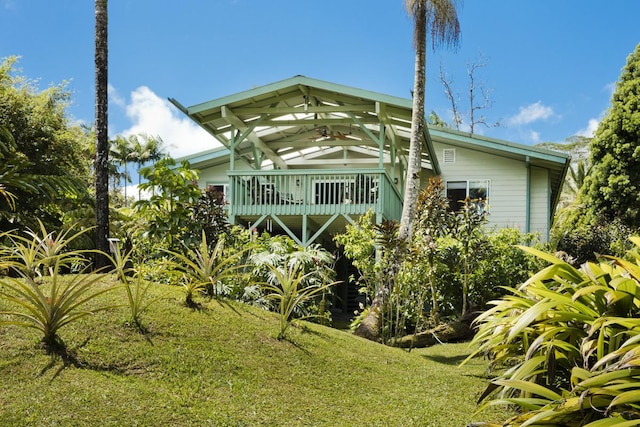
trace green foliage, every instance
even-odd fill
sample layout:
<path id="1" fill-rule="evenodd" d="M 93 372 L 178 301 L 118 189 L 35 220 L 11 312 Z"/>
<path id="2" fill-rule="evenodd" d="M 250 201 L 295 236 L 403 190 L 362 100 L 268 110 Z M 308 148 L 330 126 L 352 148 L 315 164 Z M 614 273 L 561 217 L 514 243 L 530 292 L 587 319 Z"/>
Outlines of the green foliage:
<path id="1" fill-rule="evenodd" d="M 149 167 L 142 168 L 141 174 L 147 181 L 139 186 L 144 190 L 153 192 L 148 200 L 143 199 L 135 202 L 132 210 L 125 208 L 119 210 L 123 227 L 115 233 L 123 240 L 132 240 L 140 254 L 151 254 L 157 257 L 165 250 L 184 253 L 199 248 L 203 232 L 211 250 L 222 235 L 229 236 L 230 228 L 225 207 L 217 192 L 211 188 L 200 190 L 197 185 L 197 171 L 190 168 L 188 162 L 182 162 L 179 166 L 172 158 L 166 157 Z"/>
<path id="2" fill-rule="evenodd" d="M 172 260 L 172 269 L 182 276 L 182 285 L 186 292 L 185 305 L 192 307 L 197 305 L 194 299 L 198 294 L 207 293 L 210 297 L 225 296 L 228 292 L 224 283 L 225 279 L 236 276 L 245 266 L 239 263 L 243 253 L 242 251 L 226 257 L 223 252 L 225 243 L 223 239 L 219 239 L 213 249 L 209 248 L 205 232 L 203 230 L 200 244 L 198 249 L 190 250 L 185 254 L 178 252 L 166 250 Z"/>
<path id="3" fill-rule="evenodd" d="M 251 267 L 249 286 L 242 285 L 243 293 L 240 299 L 265 307 L 282 314 L 282 306 L 278 299 L 266 296 L 273 293 L 273 289 L 265 290 L 261 285 L 278 286 L 278 277 L 274 274 L 274 269 L 278 270 L 285 280 L 294 270 L 302 275 L 301 282 L 296 285 L 295 292 L 301 292 L 307 289 L 321 288 L 323 292 L 315 292 L 301 300 L 292 307 L 292 314 L 298 318 L 325 319 L 330 319 L 329 306 L 330 302 L 326 297 L 327 284 L 334 284 L 335 272 L 333 268 L 334 256 L 316 243 L 303 248 L 287 236 L 272 236 L 265 233 L 259 236 L 252 235 L 250 242 L 250 251 L 247 258 L 247 262 Z M 254 295 L 255 300 L 249 301 L 248 292 Z M 293 281 L 297 278 L 288 278 Z"/>
<path id="4" fill-rule="evenodd" d="M 62 85 L 39 91 L 35 83 L 15 74 L 14 65 L 18 58 L 11 57 L 0 62 L 0 121 L 2 125 L 0 149 L 0 185 L 2 193 L 11 193 L 10 198 L 0 197 L 0 229 L 5 231 L 15 228 L 36 227 L 35 218 L 39 219 L 49 228 L 58 227 L 68 214 L 93 203 L 87 190 L 92 181 L 91 174 L 90 135 L 81 127 L 71 125 L 65 115 L 69 94 Z"/>
<path id="5" fill-rule="evenodd" d="M 48 233 L 42 224 L 40 233 L 29 232 L 30 239 L 14 233 L 4 233 L 13 244 L 6 250 L 0 262 L 0 266 L 8 269 L 20 278 L 7 278 L 0 281 L 0 297 L 17 305 L 22 310 L 5 310 L 0 313 L 9 316 L 10 320 L 0 320 L 1 323 L 36 329 L 42 333 L 42 342 L 46 349 L 53 351 L 64 350 L 64 344 L 58 334 L 62 327 L 108 307 L 86 308 L 88 302 L 111 288 L 95 291 L 93 284 L 100 279 L 99 275 L 78 274 L 66 277 L 61 276 L 61 269 L 67 268 L 81 260 L 88 251 L 63 251 L 68 245 L 87 230 L 84 230 L 71 236 L 66 232 L 54 237 L 54 233 Z M 44 268 L 48 275 L 36 281 L 34 276 L 41 273 Z"/>
<path id="6" fill-rule="evenodd" d="M 467 197 L 456 216 L 456 222 L 455 229 L 453 234 L 460 244 L 463 270 L 462 281 L 462 301 L 461 314 L 464 315 L 468 310 L 468 296 L 470 284 L 470 277 L 478 257 L 476 255 L 483 242 L 485 235 L 483 227 L 487 219 L 487 213 L 485 209 L 478 204 L 476 200 L 472 200 Z"/>
<path id="7" fill-rule="evenodd" d="M 438 290 L 436 271 L 438 246 L 436 241 L 450 233 L 454 225 L 455 218 L 449 207 L 449 202 L 445 194 L 442 179 L 431 177 L 428 186 L 419 193 L 416 214 L 416 221 L 413 239 L 413 248 L 411 255 L 414 267 L 423 263 L 427 267 L 426 275 L 429 284 L 431 296 L 431 315 L 436 324 L 439 320 L 440 313 L 439 302 L 440 297 Z M 419 297 L 418 306 L 424 306 L 426 297 L 424 292 L 418 292 Z"/>
<path id="8" fill-rule="evenodd" d="M 557 238 L 556 248 L 562 254 L 575 266 L 579 266 L 588 261 L 594 262 L 602 254 L 611 254 L 622 258 L 631 248 L 628 238 L 633 234 L 633 230 L 627 226 L 619 219 L 615 219 L 608 223 L 603 223 L 589 224 L 565 230 Z"/>
<path id="9" fill-rule="evenodd" d="M 571 224 L 590 225 L 609 222 L 618 219 L 626 226 L 636 229 L 640 228 L 640 209 L 637 202 L 640 191 L 640 147 L 638 143 L 640 139 L 640 111 L 638 99 L 638 89 L 640 85 L 640 43 L 629 57 L 617 83 L 612 99 L 612 104 L 606 117 L 601 121 L 590 147 L 590 163 L 592 167 L 584 182 L 583 190 L 580 193 L 576 203 L 584 209 L 578 210 Z"/>
<path id="10" fill-rule="evenodd" d="M 191 208 L 192 204 L 200 197 L 201 193 L 196 184 L 198 176 L 196 171 L 191 169 L 187 161 L 183 161 L 179 166 L 171 157 L 166 157 L 156 162 L 153 166 L 142 168 L 139 173 L 147 181 L 139 186 L 142 190 L 150 190 L 152 194 L 149 199 L 142 199 L 135 202 L 134 207 L 143 218 L 142 230 L 138 230 L 142 237 L 146 237 L 152 240 L 165 242 L 166 247 L 174 251 L 185 245 L 189 248 L 194 241 L 188 241 L 188 237 L 199 241 L 199 235 L 194 236 L 188 233 Z"/>
<path id="11" fill-rule="evenodd" d="M 461 211 L 457 213 L 452 212 L 442 190 L 442 181 L 436 178 L 420 193 L 413 237 L 411 247 L 406 258 L 401 259 L 400 269 L 396 272 L 391 269 L 398 253 L 394 229 L 390 226 L 373 226 L 373 215 L 363 216 L 356 225 L 348 226 L 346 233 L 336 236 L 335 241 L 344 246 L 344 253 L 362 273 L 368 298 L 373 299 L 381 284 L 391 279 L 395 281 L 382 310 L 382 340 L 389 343 L 404 335 L 421 331 L 438 323 L 441 316 L 459 315 L 465 307 L 465 299 L 474 310 L 483 310 L 488 301 L 505 294 L 503 286 L 514 286 L 527 278 L 529 273 L 537 267 L 535 258 L 516 249 L 514 245 L 528 245 L 535 241 L 534 236 L 521 234 L 517 229 L 502 229 L 489 233 L 485 230 L 486 212 L 478 207 L 472 200 L 466 200 Z M 354 324 L 360 322 L 361 318 L 356 318 Z"/>
<path id="12" fill-rule="evenodd" d="M 131 257 L 134 252 L 133 248 L 127 249 L 118 244 L 115 248 L 113 255 L 108 257 L 113 266 L 115 274 L 117 275 L 125 290 L 127 298 L 127 306 L 129 309 L 129 320 L 140 332 L 145 332 L 146 328 L 142 321 L 142 314 L 147 310 L 164 295 L 150 298 L 150 290 L 156 283 L 146 280 L 144 272 L 145 267 L 143 263 L 139 264 L 137 268 L 134 268 Z"/>
<path id="13" fill-rule="evenodd" d="M 286 337 L 286 332 L 292 321 L 296 313 L 304 310 L 306 304 L 320 296 L 324 295 L 327 290 L 338 282 L 324 283 L 313 280 L 314 271 L 304 273 L 303 266 L 303 262 L 296 261 L 283 268 L 268 264 L 271 271 L 270 279 L 261 285 L 266 294 L 266 298 L 275 302 L 275 311 L 278 315 L 280 323 L 280 329 L 278 335 L 278 339 L 282 339 Z M 310 314 L 300 317 L 302 319 L 314 317 L 321 317 L 322 313 Z"/>
<path id="14" fill-rule="evenodd" d="M 343 250 L 344 254 L 358 271 L 359 277 L 350 278 L 351 281 L 356 283 L 359 288 L 360 293 L 365 294 L 369 302 L 377 290 L 376 279 L 380 265 L 376 262 L 376 250 L 375 246 L 376 232 L 374 225 L 375 214 L 371 209 L 367 213 L 359 218 L 356 224 L 347 224 L 345 232 L 334 236 L 334 240 Z"/>
<path id="15" fill-rule="evenodd" d="M 480 400 L 492 395 L 492 400 L 485 404 L 507 404 L 520 406 L 526 412 L 505 422 L 505 426 L 535 426 L 550 425 L 577 426 L 609 426 L 636 425 L 640 419 L 640 372 L 636 369 L 640 361 L 640 319 L 636 318 L 640 307 L 640 259 L 637 250 L 640 245 L 640 238 L 631 238 L 637 249 L 631 253 L 636 263 L 612 256 L 609 262 L 587 263 L 578 269 L 556 257 L 528 247 L 521 248 L 550 263 L 503 299 L 493 302 L 494 307 L 478 317 L 479 330 L 472 343 L 479 346 L 468 359 L 482 353 L 489 357 L 493 367 L 507 366 L 490 384 Z"/>
<path id="16" fill-rule="evenodd" d="M 26 236 L 13 232 L 0 233 L 0 237 L 6 238 L 10 244 L 0 254 L 4 255 L 3 264 L 17 271 L 21 275 L 33 280 L 48 273 L 50 268 L 55 264 L 67 271 L 72 271 L 84 268 L 89 262 L 84 255 L 92 251 L 84 250 L 70 250 L 72 243 L 90 230 L 84 228 L 72 235 L 72 227 L 59 233 L 48 232 L 42 222 L 38 219 L 39 231 L 25 230 Z"/>

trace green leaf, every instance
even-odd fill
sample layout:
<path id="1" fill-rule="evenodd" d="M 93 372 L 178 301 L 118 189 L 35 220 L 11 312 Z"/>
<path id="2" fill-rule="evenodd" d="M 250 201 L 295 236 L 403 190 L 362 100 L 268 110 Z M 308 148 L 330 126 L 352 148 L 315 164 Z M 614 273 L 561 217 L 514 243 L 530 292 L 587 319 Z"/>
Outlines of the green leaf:
<path id="1" fill-rule="evenodd" d="M 506 387 L 513 388 L 532 395 L 537 395 L 548 399 L 552 401 L 561 400 L 562 396 L 550 389 L 539 384 L 533 383 L 528 381 L 518 380 L 513 380 L 497 379 L 492 381 L 494 383 L 501 386 Z"/>
<path id="2" fill-rule="evenodd" d="M 632 391 L 627 391 L 620 394 L 614 398 L 611 402 L 609 406 L 609 411 L 616 406 L 621 405 L 625 405 L 631 403 L 636 404 L 640 403 L 640 390 L 630 390 Z M 635 378 L 635 386 L 640 388 L 640 382 Z"/>
<path id="3" fill-rule="evenodd" d="M 638 427 L 638 420 L 626 420 L 621 417 L 613 417 L 611 418 L 606 418 L 591 422 L 583 426 L 584 427 Z"/>

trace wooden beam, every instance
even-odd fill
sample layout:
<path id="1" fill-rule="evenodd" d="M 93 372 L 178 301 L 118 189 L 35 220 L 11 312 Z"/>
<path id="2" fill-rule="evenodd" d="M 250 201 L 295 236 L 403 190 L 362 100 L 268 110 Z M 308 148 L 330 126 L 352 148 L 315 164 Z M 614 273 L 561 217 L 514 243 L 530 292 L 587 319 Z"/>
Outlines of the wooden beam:
<path id="1" fill-rule="evenodd" d="M 234 112 L 238 115 L 259 115 L 264 114 L 275 115 L 298 114 L 334 113 L 337 112 L 375 112 L 375 104 L 342 105 L 336 106 L 323 105 L 315 106 L 308 105 L 305 109 L 304 103 L 299 106 L 263 107 L 248 107 L 234 108 Z"/>
<path id="2" fill-rule="evenodd" d="M 287 169 L 288 167 L 285 161 L 261 140 L 255 133 L 253 129 L 264 120 L 259 119 L 259 120 L 252 122 L 248 124 L 243 121 L 230 109 L 226 106 L 221 106 L 222 117 L 245 134 L 245 131 L 249 131 L 246 139 L 250 141 L 259 149 L 276 165 L 282 169 Z"/>
<path id="3" fill-rule="evenodd" d="M 317 126 L 344 125 L 353 124 L 353 118 L 346 117 L 344 118 L 334 118 L 310 117 L 312 118 L 296 119 L 274 119 L 270 118 L 263 122 L 263 125 L 268 126 L 295 126 L 306 125 Z M 356 116 L 352 113 L 350 113 L 353 117 L 357 117 L 361 123 L 368 124 L 378 123 L 379 121 L 377 117 L 372 115 Z"/>

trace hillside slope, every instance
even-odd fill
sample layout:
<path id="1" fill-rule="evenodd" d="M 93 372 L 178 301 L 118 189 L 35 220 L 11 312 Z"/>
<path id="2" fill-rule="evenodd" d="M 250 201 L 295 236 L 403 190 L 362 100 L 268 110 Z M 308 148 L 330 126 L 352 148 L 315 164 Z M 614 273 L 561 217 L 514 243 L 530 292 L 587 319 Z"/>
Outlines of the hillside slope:
<path id="1" fill-rule="evenodd" d="M 487 363 L 478 360 L 460 369 L 457 365 L 467 354 L 466 344 L 452 344 L 409 352 L 384 346 L 358 338 L 347 332 L 309 323 L 290 329 L 289 340 L 277 340 L 278 324 L 274 314 L 238 303 L 201 300 L 203 306 L 197 310 L 184 307 L 179 289 L 157 286 L 152 293 L 163 296 L 142 317 L 148 331 L 144 335 L 126 324 L 127 308 L 121 307 L 90 316 L 61 330 L 61 336 L 74 357 L 66 360 L 46 354 L 37 347 L 38 335 L 31 331 L 10 326 L 0 326 L 0 425 L 5 426 L 70 426 L 74 425 L 135 426 L 463 426 L 472 420 L 497 418 L 503 415 L 497 412 L 474 417 L 475 400 L 487 383 L 484 373 Z M 121 288 L 97 298 L 94 304 L 108 305 L 127 301 Z"/>

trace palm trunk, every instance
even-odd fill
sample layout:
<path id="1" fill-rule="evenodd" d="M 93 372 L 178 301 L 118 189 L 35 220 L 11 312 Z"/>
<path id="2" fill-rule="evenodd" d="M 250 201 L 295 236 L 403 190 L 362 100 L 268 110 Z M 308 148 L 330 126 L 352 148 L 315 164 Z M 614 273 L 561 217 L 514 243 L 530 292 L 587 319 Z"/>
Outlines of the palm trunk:
<path id="1" fill-rule="evenodd" d="M 108 240 L 109 230 L 108 158 L 109 149 L 108 132 L 108 96 L 107 92 L 108 76 L 108 56 L 107 29 L 108 25 L 107 0 L 95 0 L 95 67 L 96 89 L 96 156 L 95 160 L 96 218 L 96 248 L 108 254 L 109 248 Z M 96 257 L 96 267 L 99 268 L 108 265 L 107 257 L 98 253 Z"/>
<path id="2" fill-rule="evenodd" d="M 414 79 L 411 134 L 404 195 L 404 201 L 399 232 L 399 239 L 409 242 L 411 238 L 417 200 L 421 179 L 422 136 L 424 131 L 424 113 L 426 61 L 426 9 L 425 2 L 420 1 L 415 16 L 414 36 L 416 55 L 414 73 Z"/>
<path id="3" fill-rule="evenodd" d="M 399 232 L 399 240 L 406 241 L 408 245 L 398 245 L 398 247 L 409 248 L 408 244 L 411 238 L 412 228 L 420 184 L 422 147 L 421 140 L 424 128 L 424 106 L 426 51 L 426 7 L 425 2 L 421 1 L 414 16 L 415 21 L 414 36 L 416 50 L 411 135 L 405 187 L 404 202 Z M 395 277 L 400 270 L 401 261 L 404 256 L 399 249 L 393 258 L 393 264 L 389 270 L 392 277 L 380 284 L 380 288 L 373 300 L 369 312 L 355 331 L 356 335 L 376 341 L 380 340 L 381 311 L 386 298 L 391 292 L 395 283 Z"/>

